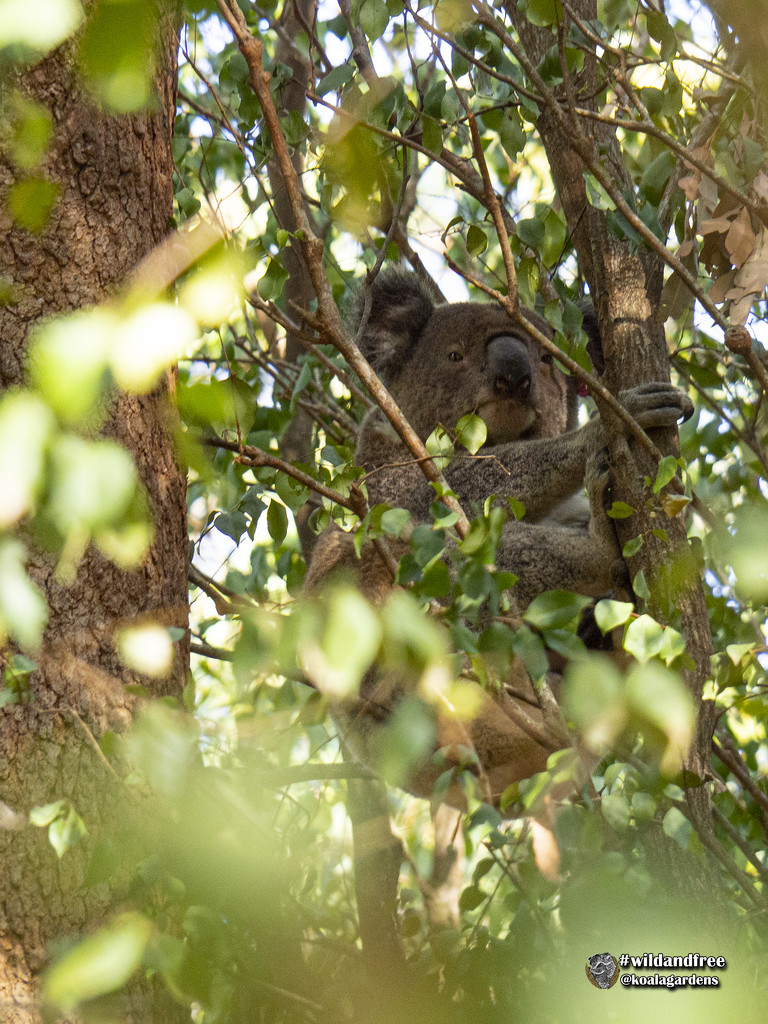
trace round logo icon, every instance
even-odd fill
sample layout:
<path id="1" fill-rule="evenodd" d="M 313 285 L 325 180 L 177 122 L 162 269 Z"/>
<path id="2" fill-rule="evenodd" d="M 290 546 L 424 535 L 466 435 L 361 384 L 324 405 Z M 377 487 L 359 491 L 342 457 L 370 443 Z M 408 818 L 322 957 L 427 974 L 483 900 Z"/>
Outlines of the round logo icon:
<path id="1" fill-rule="evenodd" d="M 586 973 L 589 980 L 595 987 L 602 989 L 609 989 L 618 981 L 620 972 L 618 963 L 615 957 L 606 952 L 592 955 L 588 957 L 585 966 Z"/>

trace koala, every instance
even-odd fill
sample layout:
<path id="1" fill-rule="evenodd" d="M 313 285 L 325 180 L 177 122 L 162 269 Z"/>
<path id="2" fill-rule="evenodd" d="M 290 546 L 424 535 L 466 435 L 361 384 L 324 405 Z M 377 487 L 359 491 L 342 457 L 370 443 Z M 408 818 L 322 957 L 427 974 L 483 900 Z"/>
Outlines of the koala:
<path id="1" fill-rule="evenodd" d="M 576 385 L 544 350 L 496 304 L 470 302 L 436 305 L 415 275 L 388 268 L 373 282 L 369 317 L 360 341 L 361 349 L 423 441 L 440 424 L 450 433 L 465 414 L 477 413 L 487 425 L 487 441 L 476 456 L 456 456 L 443 473 L 467 511 L 480 508 L 488 496 L 513 497 L 526 506 L 523 521 L 505 523 L 497 553 L 497 568 L 515 573 L 519 580 L 511 592 L 521 611 L 544 590 L 565 589 L 596 597 L 611 589 L 611 569 L 620 557 L 612 525 L 604 513 L 603 496 L 609 475 L 600 466 L 605 439 L 599 416 L 578 427 Z M 434 493 L 412 456 L 379 409 L 369 412 L 360 429 L 356 460 L 365 470 L 370 504 L 386 503 L 409 510 L 415 522 L 429 522 Z M 493 799 L 509 784 L 543 769 L 548 752 L 515 723 L 503 705 L 509 694 L 494 699 L 487 695 L 478 718 L 457 739 L 455 723 L 437 733 L 443 747 L 467 742 L 468 729 Z M 353 571 L 364 595 L 380 603 L 392 588 L 392 579 L 370 543 L 356 559 L 351 536 L 332 526 L 320 537 L 306 579 L 311 590 L 338 568 Z M 653 382 L 621 392 L 618 399 L 643 428 L 668 427 L 694 412 L 689 397 L 668 382 Z M 347 717 L 350 731 L 366 734 L 365 717 L 384 718 L 398 695 L 398 682 L 378 679 L 364 683 L 360 701 Z M 534 311 L 524 311 L 527 319 L 550 338 L 554 335 L 551 326 Z M 541 720 L 535 696 L 528 681 L 529 716 Z M 594 324 L 589 345 L 595 363 L 601 356 Z M 428 790 L 430 771 L 408 788 Z M 408 547 L 403 541 L 392 544 L 398 558 Z"/>

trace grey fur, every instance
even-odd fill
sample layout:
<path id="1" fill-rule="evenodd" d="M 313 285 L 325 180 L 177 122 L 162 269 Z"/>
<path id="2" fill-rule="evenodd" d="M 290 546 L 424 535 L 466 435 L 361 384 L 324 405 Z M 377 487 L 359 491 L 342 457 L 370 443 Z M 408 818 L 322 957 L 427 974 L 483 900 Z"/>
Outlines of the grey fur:
<path id="1" fill-rule="evenodd" d="M 439 423 L 451 431 L 465 413 L 479 412 L 489 428 L 489 441 L 476 456 L 456 455 L 444 475 L 469 514 L 476 513 L 489 495 L 514 497 L 527 508 L 523 521 L 506 521 L 497 555 L 497 568 L 517 573 L 518 581 L 511 593 L 521 610 L 543 591 L 558 588 L 598 597 L 611 588 L 611 569 L 620 556 L 611 522 L 605 515 L 603 503 L 608 476 L 601 457 L 606 442 L 599 417 L 578 428 L 575 385 L 497 305 L 480 303 L 434 304 L 415 276 L 388 269 L 374 281 L 368 321 L 361 332 L 360 347 L 386 383 L 410 423 L 425 440 Z M 509 784 L 543 770 L 553 746 L 543 746 L 510 715 L 511 693 L 529 693 L 525 712 L 540 725 L 543 719 L 535 693 L 520 663 L 511 666 L 510 693 L 482 694 L 482 708 L 470 724 L 438 717 L 436 743 L 451 764 L 451 752 L 470 742 L 478 756 L 480 777 L 487 799 L 495 802 Z M 361 426 L 356 459 L 367 471 L 366 482 L 371 506 L 382 502 L 409 509 L 415 522 L 429 522 L 434 493 L 413 458 L 383 415 L 374 409 Z M 373 602 L 382 602 L 393 587 L 390 574 L 370 542 L 357 559 L 351 536 L 332 526 L 320 537 L 306 578 L 310 592 L 338 569 L 353 573 L 362 592 Z M 360 697 L 333 710 L 346 737 L 364 762 L 372 763 L 381 724 L 402 695 L 405 682 L 370 672 L 362 684 Z M 618 397 L 643 428 L 668 427 L 693 411 L 689 398 L 669 383 L 660 381 L 633 388 Z M 418 795 L 429 796 L 442 769 L 427 757 L 414 771 L 406 786 Z M 551 337 L 551 327 L 532 311 L 525 316 Z M 409 547 L 403 540 L 391 541 L 392 552 L 399 559 Z M 590 351 L 599 354 L 599 337 L 590 323 Z M 458 787 L 443 798 L 461 807 L 462 793 Z"/>
<path id="2" fill-rule="evenodd" d="M 517 327 L 496 304 L 460 303 L 435 306 L 416 276 L 388 269 L 374 281 L 369 319 L 360 341 L 362 351 L 382 376 L 408 420 L 424 440 L 440 424 L 450 431 L 464 414 L 478 412 L 490 429 L 488 442 L 476 456 L 458 455 L 444 472 L 449 484 L 470 513 L 480 508 L 488 496 L 513 497 L 527 508 L 523 521 L 506 523 L 498 554 L 497 567 L 518 574 L 515 596 L 521 609 L 542 591 L 558 588 L 595 596 L 611 588 L 611 567 L 619 556 L 612 527 L 603 511 L 603 493 L 608 476 L 597 467 L 605 441 L 600 418 L 576 428 L 574 384 L 523 330 Z M 358 462 L 370 473 L 366 480 L 371 506 L 383 502 L 410 510 L 416 522 L 427 522 L 434 492 L 383 414 L 375 409 L 362 424 L 357 452 Z M 670 426 L 693 411 L 689 398 L 667 381 L 633 387 L 618 397 L 643 428 Z M 529 363 L 530 382 L 526 389 L 499 379 L 498 368 L 512 366 L 511 357 L 491 365 L 489 342 L 502 335 L 505 353 L 523 352 Z M 315 581 L 333 568 L 323 557 L 322 543 L 309 576 Z M 534 312 L 526 310 L 526 317 L 551 338 L 553 329 Z M 591 324 L 591 350 L 596 351 L 595 326 Z M 586 483 L 589 502 L 582 494 Z"/>

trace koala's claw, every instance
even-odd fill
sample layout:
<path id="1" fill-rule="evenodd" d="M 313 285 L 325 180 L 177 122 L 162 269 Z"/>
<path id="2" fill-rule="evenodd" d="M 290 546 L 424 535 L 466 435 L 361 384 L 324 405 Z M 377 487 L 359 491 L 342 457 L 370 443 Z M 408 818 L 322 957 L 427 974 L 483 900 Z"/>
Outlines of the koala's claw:
<path id="1" fill-rule="evenodd" d="M 693 415 L 694 407 L 688 395 L 670 383 L 660 381 L 646 383 L 620 393 L 619 398 L 625 408 L 642 428 L 670 427 L 675 426 L 679 420 L 685 421 Z"/>

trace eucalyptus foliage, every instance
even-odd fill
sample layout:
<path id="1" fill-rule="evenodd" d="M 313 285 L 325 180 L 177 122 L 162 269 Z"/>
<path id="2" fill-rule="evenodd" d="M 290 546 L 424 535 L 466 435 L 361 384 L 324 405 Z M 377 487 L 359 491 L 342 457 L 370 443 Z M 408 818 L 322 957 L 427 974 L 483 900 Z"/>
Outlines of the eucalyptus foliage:
<path id="1" fill-rule="evenodd" d="M 767 429 L 763 388 L 767 210 L 765 99 L 742 42 L 748 11 L 606 0 L 586 19 L 558 0 L 520 0 L 527 32 L 552 32 L 552 46 L 533 68 L 520 63 L 528 45 L 503 7 L 458 0 L 411 5 L 400 0 L 354 0 L 340 5 L 239 4 L 249 29 L 262 45 L 270 92 L 335 302 L 344 310 L 384 258 L 427 270 L 449 301 L 507 288 L 508 276 L 481 175 L 480 154 L 505 216 L 521 301 L 548 317 L 562 351 L 587 367 L 579 306 L 585 287 L 536 125 L 547 109 L 541 90 L 559 90 L 596 54 L 597 117 L 574 113 L 589 138 L 600 119 L 615 127 L 628 188 L 613 196 L 600 164 L 584 172 L 587 198 L 632 252 L 661 242 L 695 286 L 669 268 L 662 303 L 673 373 L 696 401 L 696 416 L 681 428 L 681 456 L 664 458 L 645 490 L 665 541 L 664 516 L 683 515 L 701 568 L 715 653 L 706 694 L 718 711 L 711 774 L 697 779 L 682 771 L 681 752 L 694 734 L 694 709 L 681 677 L 689 661 L 674 605 L 658 610 L 641 575 L 633 579 L 634 601 L 601 600 L 594 613 L 600 630 L 616 635 L 624 660 L 588 652 L 575 630 L 585 600 L 563 592 L 546 593 L 510 624 L 515 577 L 493 566 L 503 521 L 524 516 L 523 506 L 466 508 L 472 524 L 463 539 L 437 485 L 432 522 L 409 532 L 406 512 L 366 503 L 365 480 L 354 459 L 356 432 L 372 402 L 324 328 L 302 261 L 301 237 L 247 61 L 217 5 L 197 0 L 182 12 L 173 231 L 185 242 L 172 282 L 143 280 L 105 306 L 39 325 L 30 345 L 28 388 L 0 396 L 0 634 L 9 640 L 0 708 L 24 702 L 46 616 L 45 602 L 26 573 L 27 544 L 50 550 L 65 582 L 89 543 L 123 565 L 140 565 L 152 528 L 148 500 L 128 453 L 98 433 L 114 387 L 145 394 L 179 361 L 177 451 L 189 468 L 192 667 L 182 706 L 148 708 L 128 736 L 100 738 L 103 753 L 126 779 L 126 834 L 97 837 L 86 886 L 124 875 L 127 905 L 99 931 L 55 956 L 43 990 L 53 1008 L 94 1014 L 138 969 L 156 978 L 202 1021 L 411 1019 L 647 1020 L 665 996 L 637 990 L 600 994 L 584 978 L 584 959 L 595 952 L 725 955 L 719 993 L 686 990 L 673 996 L 679 1020 L 758 1019 L 766 936 L 766 605 L 768 601 Z M 463 785 L 469 809 L 461 824 L 467 858 L 457 927 L 437 928 L 429 917 L 430 827 L 426 804 L 398 790 L 413 762 L 432 749 L 435 704 L 471 709 L 473 686 L 497 687 L 517 657 L 536 681 L 547 675 L 549 650 L 568 659 L 562 708 L 588 754 L 585 780 L 570 750 L 552 756 L 550 770 L 504 794 L 509 819 L 481 802 L 470 752 L 437 783 Z M 95 101 L 123 117 L 152 103 L 147 58 L 156 13 L 148 0 L 79 6 L 76 0 L 1 0 L 0 43 L 5 140 L 20 175 L 8 199 L 17 224 L 43 233 L 57 190 L 37 172 L 51 138 L 49 118 L 14 85 L 16 75 L 77 29 L 80 72 Z M 384 730 L 379 771 L 392 785 L 389 804 L 405 849 L 397 914 L 406 963 L 383 970 L 378 989 L 361 966 L 343 761 L 329 700 L 354 693 L 375 664 L 407 675 L 418 685 Z M 349 584 L 312 599 L 301 592 L 312 537 L 334 520 L 364 540 L 409 538 L 391 601 L 375 609 Z M 141 675 L 167 671 L 174 631 L 151 626 L 120 638 L 124 660 Z M 99 823 L 84 821 L 63 795 L 32 816 L 62 856 Z M 483 444 L 484 424 L 470 416 L 455 436 L 437 430 L 426 445 L 436 464 Z M 726 350 L 706 305 L 755 334 L 750 356 Z M 713 829 L 696 830 L 685 792 L 704 785 L 712 791 Z M 696 900 L 668 895 L 665 871 L 700 878 Z M 578 789 L 551 813 L 551 794 L 574 778 Z M 607 514 L 631 522 L 635 509 L 618 501 Z M 629 558 L 649 539 L 639 532 L 623 548 Z M 548 807 L 546 827 L 524 815 Z M 14 301 L 0 280 L 0 302 Z"/>

